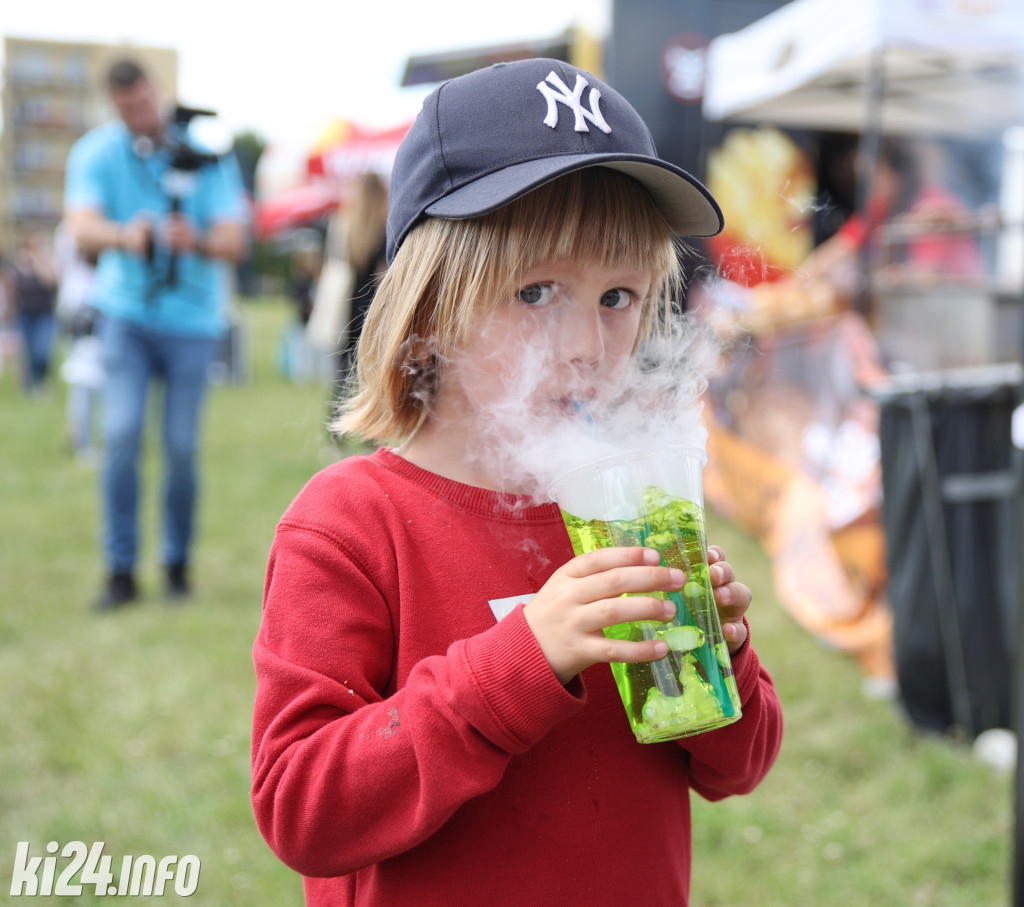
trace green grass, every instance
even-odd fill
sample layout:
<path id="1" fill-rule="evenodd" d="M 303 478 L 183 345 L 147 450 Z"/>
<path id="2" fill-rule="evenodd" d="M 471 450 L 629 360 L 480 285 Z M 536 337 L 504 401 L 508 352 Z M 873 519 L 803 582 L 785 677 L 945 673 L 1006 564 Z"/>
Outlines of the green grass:
<path id="1" fill-rule="evenodd" d="M 97 532 L 96 475 L 68 455 L 63 434 L 63 387 L 42 400 L 22 398 L 9 365 L 0 378 L 0 772 L 0 902 L 7 898 L 17 842 L 30 841 L 33 856 L 43 856 L 48 841 L 104 841 L 116 875 L 123 855 L 198 855 L 203 862 L 198 891 L 188 902 L 216 907 L 302 904 L 300 881 L 271 855 L 255 829 L 248 801 L 249 726 L 254 685 L 250 651 L 259 620 L 263 570 L 275 523 L 305 479 L 339 454 L 327 442 L 325 392 L 318 385 L 294 386 L 274 372 L 274 346 L 291 313 L 281 300 L 261 300 L 240 306 L 253 361 L 252 382 L 215 388 L 206 413 L 195 599 L 182 609 L 170 609 L 162 602 L 156 555 L 156 445 L 151 437 L 146 464 L 141 606 L 105 617 L 88 610 L 102 579 Z M 914 733 L 892 704 L 864 699 L 856 664 L 809 637 L 781 611 L 773 596 L 769 565 L 756 541 L 711 514 L 710 531 L 756 594 L 750 618 L 758 651 L 776 679 L 786 714 L 786 740 L 776 768 L 753 795 L 713 804 L 694 800 L 694 905 L 845 905 L 996 905 L 1008 903 L 1012 824 L 1012 781 L 975 761 L 963 747 Z M 93 903 L 87 895 L 64 902 Z"/>

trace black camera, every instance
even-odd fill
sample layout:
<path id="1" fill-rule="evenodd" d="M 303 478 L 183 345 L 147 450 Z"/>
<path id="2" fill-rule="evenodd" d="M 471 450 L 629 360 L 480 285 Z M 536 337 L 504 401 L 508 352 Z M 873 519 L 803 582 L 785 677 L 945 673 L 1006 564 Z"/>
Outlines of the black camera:
<path id="1" fill-rule="evenodd" d="M 204 165 L 217 163 L 222 155 L 196 149 L 189 141 L 189 127 L 194 117 L 201 116 L 215 117 L 216 113 L 211 110 L 176 105 L 171 120 L 164 132 L 164 144 L 171 152 L 171 169 L 186 172 L 193 172 L 201 169 Z"/>
<path id="2" fill-rule="evenodd" d="M 161 187 L 170 200 L 170 212 L 175 215 L 182 210 L 184 200 L 195 190 L 199 172 L 204 166 L 216 164 L 230 153 L 229 149 L 220 153 L 195 147 L 191 139 L 189 127 L 195 117 L 216 117 L 215 111 L 177 105 L 163 131 L 162 147 L 170 153 L 169 167 L 161 180 Z M 172 253 L 167 260 L 166 274 L 157 286 L 176 286 L 178 278 L 178 256 Z M 146 258 L 152 268 L 156 255 L 155 244 L 151 238 Z M 141 151 L 137 144 L 136 152 L 140 157 L 152 152 L 152 145 Z"/>

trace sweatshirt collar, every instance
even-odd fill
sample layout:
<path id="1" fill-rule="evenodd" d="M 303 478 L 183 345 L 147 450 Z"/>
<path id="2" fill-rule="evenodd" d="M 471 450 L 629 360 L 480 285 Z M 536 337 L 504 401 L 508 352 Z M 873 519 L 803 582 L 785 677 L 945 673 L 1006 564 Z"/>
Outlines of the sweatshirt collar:
<path id="1" fill-rule="evenodd" d="M 380 448 L 371 456 L 377 463 L 387 470 L 419 485 L 431 493 L 464 510 L 475 512 L 488 517 L 518 521 L 561 521 L 560 511 L 554 503 L 540 503 L 529 495 L 508 494 L 461 483 L 425 470 L 398 455 L 392 448 Z"/>

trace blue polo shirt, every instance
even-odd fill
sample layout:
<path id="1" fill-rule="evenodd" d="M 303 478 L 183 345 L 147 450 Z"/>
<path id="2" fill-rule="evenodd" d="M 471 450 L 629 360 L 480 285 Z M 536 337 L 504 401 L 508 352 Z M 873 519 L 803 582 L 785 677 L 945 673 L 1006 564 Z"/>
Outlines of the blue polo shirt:
<path id="1" fill-rule="evenodd" d="M 161 148 L 144 157 L 135 152 L 132 135 L 121 121 L 114 121 L 90 131 L 76 142 L 69 156 L 66 173 L 65 208 L 94 208 L 107 218 L 123 224 L 140 215 L 159 222 L 171 212 L 172 192 L 180 197 L 180 211 L 205 233 L 215 223 L 225 221 L 244 222 L 248 212 L 238 164 L 231 154 L 180 179 L 181 174 L 170 170 L 171 152 Z M 170 282 L 170 251 L 157 247 L 152 261 L 118 250 L 108 249 L 101 254 L 92 293 L 94 306 L 102 312 L 172 334 L 218 336 L 224 332 L 231 289 L 231 264 L 191 253 L 177 255 L 175 281 Z"/>

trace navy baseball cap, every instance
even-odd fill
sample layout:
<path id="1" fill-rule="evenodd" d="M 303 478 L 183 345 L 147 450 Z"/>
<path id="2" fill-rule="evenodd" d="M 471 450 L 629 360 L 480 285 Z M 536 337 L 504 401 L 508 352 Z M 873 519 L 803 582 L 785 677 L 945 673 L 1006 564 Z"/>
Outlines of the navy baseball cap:
<path id="1" fill-rule="evenodd" d="M 397 152 L 391 176 L 390 208 L 387 226 L 387 259 L 390 264 L 410 229 L 425 216 L 458 220 L 488 213 L 561 175 L 591 166 L 609 167 L 633 178 L 647 189 L 674 233 L 705 237 L 719 233 L 725 225 L 720 208 L 708 190 L 688 172 L 659 158 L 647 125 L 620 93 L 592 75 L 560 60 L 537 58 L 508 63 L 501 63 L 449 80 L 432 91 Z"/>

